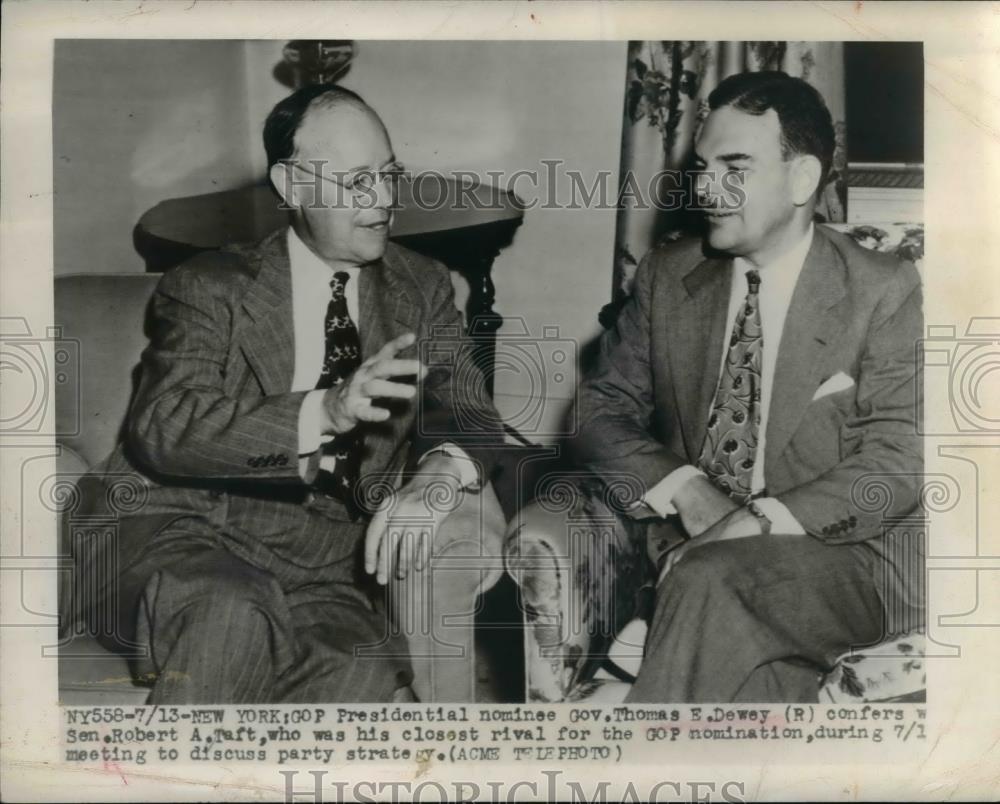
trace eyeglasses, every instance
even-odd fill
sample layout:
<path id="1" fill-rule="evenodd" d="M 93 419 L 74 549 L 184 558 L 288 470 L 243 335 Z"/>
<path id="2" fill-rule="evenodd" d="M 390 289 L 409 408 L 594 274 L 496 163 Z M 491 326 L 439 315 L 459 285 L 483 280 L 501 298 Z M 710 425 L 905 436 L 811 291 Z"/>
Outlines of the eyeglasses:
<path id="1" fill-rule="evenodd" d="M 353 193 L 366 193 L 372 190 L 377 185 L 385 182 L 394 193 L 397 189 L 400 181 L 406 174 L 406 169 L 401 163 L 393 162 L 380 168 L 364 169 L 346 173 L 343 181 L 307 168 L 297 162 L 290 163 L 304 172 L 323 180 L 337 185 Z"/>

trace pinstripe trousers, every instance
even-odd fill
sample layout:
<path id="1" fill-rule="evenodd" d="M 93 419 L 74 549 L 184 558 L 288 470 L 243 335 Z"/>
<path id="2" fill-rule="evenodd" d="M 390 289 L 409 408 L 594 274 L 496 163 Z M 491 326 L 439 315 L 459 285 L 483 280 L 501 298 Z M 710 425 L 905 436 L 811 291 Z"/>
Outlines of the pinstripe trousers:
<path id="1" fill-rule="evenodd" d="M 225 537 L 200 518 L 184 516 L 157 532 L 140 556 L 118 572 L 114 588 L 118 618 L 117 636 L 148 649 L 146 657 L 133 659 L 135 674 L 154 682 L 149 702 L 168 704 L 310 702 L 379 702 L 392 700 L 395 692 L 411 684 L 412 676 L 406 642 L 390 626 L 384 590 L 369 582 L 358 563 L 365 524 L 329 521 L 342 545 L 341 558 L 320 567 L 302 567 L 272 559 L 264 568 L 257 550 L 243 550 L 240 541 Z"/>

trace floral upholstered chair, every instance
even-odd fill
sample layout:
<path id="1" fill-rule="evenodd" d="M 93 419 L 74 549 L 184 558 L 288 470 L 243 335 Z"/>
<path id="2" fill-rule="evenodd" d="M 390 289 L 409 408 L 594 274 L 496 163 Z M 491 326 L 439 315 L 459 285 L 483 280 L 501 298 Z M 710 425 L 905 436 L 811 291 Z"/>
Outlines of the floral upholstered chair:
<path id="1" fill-rule="evenodd" d="M 641 665 L 647 620 L 651 614 L 657 559 L 671 545 L 662 543 L 655 526 L 646 531 L 624 519 L 625 527 L 613 528 L 615 500 L 613 484 L 602 484 L 604 491 L 588 488 L 582 472 L 563 472 L 541 480 L 537 499 L 512 519 L 508 529 L 505 551 L 506 567 L 520 588 L 524 615 L 526 700 L 549 702 L 588 700 L 597 703 L 621 703 Z M 829 703 L 872 701 L 921 701 L 925 699 L 924 632 L 912 631 L 874 645 L 844 653 L 827 673 L 816 676 L 820 702 Z M 865 248 L 892 253 L 921 267 L 923 255 L 923 224 L 832 224 L 831 228 L 846 233 Z M 522 514 L 530 514 L 532 528 L 522 527 Z"/>

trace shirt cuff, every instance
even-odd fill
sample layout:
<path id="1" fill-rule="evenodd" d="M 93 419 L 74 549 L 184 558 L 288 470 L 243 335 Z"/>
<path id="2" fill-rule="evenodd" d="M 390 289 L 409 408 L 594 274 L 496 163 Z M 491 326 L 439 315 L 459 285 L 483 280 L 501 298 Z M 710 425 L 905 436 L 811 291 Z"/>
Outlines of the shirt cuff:
<path id="1" fill-rule="evenodd" d="M 758 508 L 771 522 L 771 533 L 781 535 L 805 535 L 806 531 L 786 506 L 776 498 L 765 497 L 754 500 Z"/>
<path id="2" fill-rule="evenodd" d="M 649 490 L 642 499 L 642 503 L 661 517 L 677 514 L 677 510 L 673 503 L 673 498 L 679 490 L 687 481 L 696 476 L 706 476 L 703 471 L 692 465 L 688 464 L 680 467 L 670 473 Z"/>
<path id="3" fill-rule="evenodd" d="M 332 440 L 333 435 L 323 435 L 321 431 L 323 402 L 325 391 L 320 389 L 305 394 L 299 413 L 298 422 L 298 453 L 300 457 L 310 455 L 318 450 L 322 444 Z"/>
<path id="4" fill-rule="evenodd" d="M 475 490 L 481 488 L 481 480 L 476 462 L 463 450 L 455 444 L 447 442 L 438 445 L 424 453 L 417 462 L 418 466 L 430 456 L 436 453 L 443 453 L 458 460 L 459 479 L 464 489 Z"/>

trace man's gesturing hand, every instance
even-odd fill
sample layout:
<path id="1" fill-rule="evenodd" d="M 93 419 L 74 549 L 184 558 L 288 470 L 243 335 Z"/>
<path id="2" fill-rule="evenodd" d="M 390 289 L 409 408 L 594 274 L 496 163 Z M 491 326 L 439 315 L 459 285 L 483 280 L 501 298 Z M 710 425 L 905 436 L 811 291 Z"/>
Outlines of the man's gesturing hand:
<path id="1" fill-rule="evenodd" d="M 416 394 L 416 385 L 390 381 L 389 377 L 414 376 L 420 381 L 426 374 L 426 368 L 416 359 L 396 359 L 395 354 L 416 342 L 415 333 L 407 333 L 388 342 L 374 355 L 365 361 L 341 384 L 327 390 L 323 400 L 324 419 L 321 432 L 330 435 L 339 435 L 349 432 L 361 422 L 377 422 L 387 420 L 391 415 L 389 410 L 372 404 L 373 400 L 379 398 L 411 399 Z"/>

